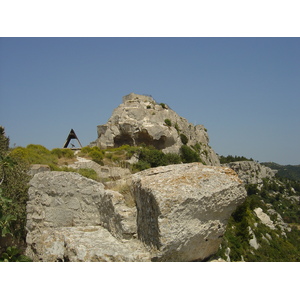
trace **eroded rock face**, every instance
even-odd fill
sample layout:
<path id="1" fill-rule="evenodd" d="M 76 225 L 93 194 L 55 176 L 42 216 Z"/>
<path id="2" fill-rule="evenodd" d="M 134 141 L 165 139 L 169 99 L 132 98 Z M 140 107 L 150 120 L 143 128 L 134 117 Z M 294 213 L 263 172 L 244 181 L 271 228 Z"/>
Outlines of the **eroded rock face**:
<path id="1" fill-rule="evenodd" d="M 151 145 L 165 152 L 179 153 L 180 148 L 183 144 L 182 139 L 182 135 L 186 136 L 188 146 L 194 146 L 198 143 L 199 154 L 202 161 L 209 165 L 219 165 L 219 158 L 209 145 L 209 137 L 203 125 L 197 125 L 195 126 L 180 116 L 165 104 L 161 105 L 155 102 L 152 97 L 132 93 L 123 97 L 123 103 L 114 110 L 112 115 L 106 124 L 98 126 L 98 138 L 94 143 L 101 148 L 118 147 L 125 144 L 132 145 L 138 145 L 142 144 Z"/>
<path id="2" fill-rule="evenodd" d="M 150 261 L 150 255 L 139 241 L 124 241 L 116 238 L 107 230 L 100 226 L 85 226 L 83 227 L 69 227 L 45 228 L 38 236 L 38 241 L 35 245 L 27 248 L 27 255 L 31 257 L 36 261 L 44 261 L 51 262 L 60 261 L 83 262 L 129 262 L 138 261 L 136 262 Z"/>
<path id="3" fill-rule="evenodd" d="M 118 167 L 116 167 L 102 166 L 95 162 L 90 160 L 85 160 L 87 161 L 80 161 L 73 163 L 75 164 L 68 165 L 69 168 L 80 169 L 85 168 L 94 170 L 100 178 L 112 179 L 116 180 L 131 174 L 130 170 L 129 169 Z"/>
<path id="4" fill-rule="evenodd" d="M 233 211 L 246 197 L 246 192 L 241 181 L 233 170 L 228 168 L 205 166 L 199 163 L 193 163 L 160 167 L 143 171 L 133 175 L 133 186 L 138 212 L 137 216 L 138 238 L 146 244 L 152 255 L 152 260 L 163 261 L 184 261 L 203 260 L 216 252 L 220 244 L 227 225 L 227 221 Z"/>
<path id="5" fill-rule="evenodd" d="M 28 255 L 35 261 L 41 260 L 54 261 L 61 258 L 61 254 L 56 258 L 51 249 L 56 247 L 57 234 L 60 232 L 60 239 L 68 240 L 63 234 L 65 231 L 61 228 L 73 228 L 91 226 L 95 226 L 107 230 L 112 237 L 125 240 L 133 237 L 136 233 L 136 208 L 126 206 L 123 196 L 119 193 L 114 191 L 105 190 L 103 184 L 84 177 L 76 173 L 66 172 L 44 172 L 35 175 L 30 182 L 29 195 L 29 200 L 27 204 L 27 222 L 26 227 L 28 232 L 26 240 L 28 245 L 27 250 Z M 76 234 L 80 234 L 81 230 L 72 229 Z M 49 257 L 44 253 L 52 253 Z"/>
<path id="6" fill-rule="evenodd" d="M 234 170 L 239 176 L 243 181 L 246 184 L 261 184 L 263 178 L 270 178 L 274 177 L 277 172 L 277 171 L 270 169 L 270 168 L 253 161 L 236 161 L 238 162 L 233 162 L 226 164 L 225 165 Z"/>
<path id="7" fill-rule="evenodd" d="M 131 179 L 120 185 L 127 190 L 131 188 L 133 199 L 128 199 L 117 191 L 106 190 L 103 184 L 99 183 L 75 173 L 65 172 L 45 172 L 36 174 L 30 182 L 29 199 L 27 206 L 27 247 L 26 254 L 35 261 L 184 261 L 203 260 L 216 252 L 222 239 L 228 218 L 238 204 L 242 202 L 246 194 L 241 181 L 232 169 L 221 167 L 205 166 L 199 163 L 192 163 L 154 168 L 134 174 Z"/>

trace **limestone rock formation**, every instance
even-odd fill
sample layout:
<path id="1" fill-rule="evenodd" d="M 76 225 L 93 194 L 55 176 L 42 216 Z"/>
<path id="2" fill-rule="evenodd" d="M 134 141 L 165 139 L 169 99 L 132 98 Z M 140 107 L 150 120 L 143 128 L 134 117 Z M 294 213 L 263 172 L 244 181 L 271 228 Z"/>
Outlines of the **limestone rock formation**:
<path id="1" fill-rule="evenodd" d="M 30 182 L 29 199 L 27 206 L 27 247 L 26 254 L 35 261 L 183 261 L 202 260 L 215 253 L 222 239 L 227 220 L 237 205 L 242 202 L 246 194 L 243 184 L 231 169 L 222 167 L 205 166 L 199 163 L 193 163 L 153 168 L 133 175 L 127 183 L 132 190 L 134 199 L 131 204 L 136 202 L 137 206 L 128 204 L 126 197 L 117 191 L 106 190 L 103 184 L 99 183 L 75 173 L 65 172 L 45 172 L 36 174 Z"/>
<path id="2" fill-rule="evenodd" d="M 93 143 L 101 148 L 118 147 L 124 144 L 135 145 L 145 144 L 154 146 L 158 149 L 162 150 L 166 153 L 168 152 L 179 153 L 181 146 L 186 143 L 189 147 L 197 145 L 201 160 L 209 165 L 219 165 L 219 158 L 209 145 L 209 137 L 203 125 L 194 125 L 190 123 L 185 119 L 181 117 L 166 104 L 159 104 L 151 97 L 132 93 L 123 97 L 123 103 L 116 108 L 108 121 L 105 125 L 99 125 L 97 130 L 98 134 L 98 139 Z"/>
<path id="3" fill-rule="evenodd" d="M 223 166 L 227 166 L 235 171 L 245 184 L 261 184 L 263 178 L 270 178 L 274 177 L 277 171 L 271 169 L 254 161 L 236 161 L 238 162 L 233 162 L 226 164 Z"/>
<path id="4" fill-rule="evenodd" d="M 124 177 L 131 174 L 130 170 L 126 168 L 116 167 L 106 166 L 102 166 L 95 162 L 91 160 L 86 159 L 79 157 L 77 157 L 78 161 L 70 165 L 68 165 L 69 168 L 78 169 L 86 168 L 87 169 L 92 169 L 96 172 L 99 177 L 99 178 L 112 179 L 116 180 Z"/>
<path id="5" fill-rule="evenodd" d="M 116 238 L 107 230 L 100 226 L 86 226 L 82 227 L 70 227 L 44 228 L 44 230 L 36 236 L 35 243 L 31 242 L 31 247 L 27 249 L 27 255 L 32 257 L 36 261 L 44 261 L 49 262 L 60 261 L 83 262 L 137 262 L 150 261 L 150 255 L 138 241 L 124 241 Z"/>
<path id="6" fill-rule="evenodd" d="M 216 252 L 222 240 L 228 218 L 234 210 L 246 197 L 246 193 L 241 181 L 231 169 L 203 165 L 199 163 L 193 163 L 153 168 L 133 175 L 133 186 L 138 212 L 137 216 L 138 236 L 148 247 L 152 254 L 153 260 L 162 261 L 184 261 L 203 260 Z"/>
<path id="7" fill-rule="evenodd" d="M 57 232 L 60 232 L 60 236 L 65 232 L 62 228 L 94 226 L 99 227 L 98 233 L 104 228 L 109 231 L 106 235 L 125 240 L 130 238 L 136 234 L 136 208 L 126 206 L 122 195 L 115 191 L 105 190 L 103 184 L 84 177 L 76 173 L 64 172 L 44 172 L 36 174 L 30 182 L 29 195 L 29 200 L 27 204 L 27 222 L 26 226 L 27 230 L 27 254 L 35 260 L 40 260 L 53 261 L 58 260 L 60 256 L 56 258 L 51 249 L 56 247 L 56 242 Z M 48 252 L 53 254 L 47 257 Z M 74 228 L 72 232 L 78 233 Z M 79 229 L 79 233 L 84 230 Z M 131 256 L 132 248 L 129 252 Z M 49 250 L 45 249 L 49 246 Z"/>
<path id="8" fill-rule="evenodd" d="M 41 172 L 50 171 L 50 167 L 47 165 L 38 164 L 35 164 L 31 165 L 29 170 L 28 173 L 31 177 L 32 176 L 36 174 Z"/>

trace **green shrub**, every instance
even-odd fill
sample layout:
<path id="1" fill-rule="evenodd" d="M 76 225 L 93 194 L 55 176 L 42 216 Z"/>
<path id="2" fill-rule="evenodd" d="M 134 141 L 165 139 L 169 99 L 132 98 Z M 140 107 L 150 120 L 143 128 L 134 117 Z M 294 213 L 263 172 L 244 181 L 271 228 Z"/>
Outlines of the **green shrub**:
<path id="1" fill-rule="evenodd" d="M 176 122 L 174 126 L 178 133 L 179 134 L 180 133 L 180 129 L 177 123 Z"/>
<path id="2" fill-rule="evenodd" d="M 12 158 L 20 159 L 27 162 L 29 164 L 46 164 L 48 165 L 53 164 L 57 164 L 58 157 L 49 150 L 43 146 L 41 145 L 35 145 L 31 144 L 26 147 L 27 148 L 19 147 L 18 147 L 12 150 L 10 154 Z"/>
<path id="3" fill-rule="evenodd" d="M 223 164 L 232 162 L 241 161 L 253 161 L 253 159 L 251 158 L 249 159 L 243 156 L 234 156 L 230 155 L 226 156 L 227 157 L 221 155 L 220 157 L 219 155 L 220 161 L 220 163 Z"/>
<path id="4" fill-rule="evenodd" d="M 166 155 L 165 153 L 166 162 L 167 160 L 167 165 L 172 164 L 179 164 L 183 161 L 181 161 L 181 157 L 177 154 L 173 153 L 167 153 Z"/>
<path id="5" fill-rule="evenodd" d="M 130 159 L 134 154 L 139 154 L 140 152 L 141 147 L 140 149 L 140 147 L 130 146 L 128 144 L 128 148 L 126 150 L 126 159 Z"/>
<path id="6" fill-rule="evenodd" d="M 140 171 L 151 168 L 151 167 L 150 163 L 149 163 L 145 161 L 141 161 L 137 162 L 137 163 L 133 165 L 133 171 Z"/>
<path id="7" fill-rule="evenodd" d="M 103 162 L 103 160 L 104 156 L 102 151 L 98 148 L 93 148 L 89 153 L 89 155 L 93 161 L 99 164 L 102 164 Z"/>
<path id="8" fill-rule="evenodd" d="M 2 155 L 6 153 L 8 151 L 9 147 L 9 139 L 10 138 L 6 137 L 5 132 L 5 128 L 2 126 L 0 126 L 0 155 Z"/>
<path id="9" fill-rule="evenodd" d="M 2 137 L 0 132 L 0 183 L 1 187 L 0 192 L 0 235 L 5 236 L 9 233 L 12 237 L 12 244 L 24 243 L 26 234 L 25 230 L 26 216 L 26 203 L 28 199 L 28 184 L 30 177 L 27 173 L 29 166 L 27 162 L 22 159 L 29 150 L 29 149 L 24 151 L 20 148 L 19 156 L 12 157 L 5 138 Z M 0 244 L 0 252 L 4 252 Z"/>
<path id="10" fill-rule="evenodd" d="M 55 148 L 51 150 L 51 154 L 52 154 L 58 157 L 59 158 L 63 158 L 61 157 L 68 158 L 74 158 L 74 154 L 73 150 L 65 148 L 64 149 L 60 148 Z"/>
<path id="11" fill-rule="evenodd" d="M 160 103 L 160 105 L 161 105 L 163 109 L 167 109 L 167 107 L 165 103 Z"/>
<path id="12" fill-rule="evenodd" d="M 186 145 L 182 145 L 180 149 L 181 157 L 182 162 L 186 163 L 197 162 L 201 162 L 201 160 L 199 154 L 193 150 L 188 146 Z"/>
<path id="13" fill-rule="evenodd" d="M 167 165 L 167 162 L 165 154 L 161 151 L 154 148 L 155 149 L 147 148 L 142 148 L 139 156 L 139 160 L 149 163 L 152 168 L 155 167 Z"/>
<path id="14" fill-rule="evenodd" d="M 248 196 L 258 194 L 259 192 L 258 187 L 257 189 L 257 184 L 249 184 L 245 186 L 245 187 L 247 191 Z"/>
<path id="15" fill-rule="evenodd" d="M 85 177 L 96 181 L 99 181 L 99 178 L 95 170 L 87 168 L 82 168 L 84 169 L 80 169 L 76 170 L 76 172 Z"/>
<path id="16" fill-rule="evenodd" d="M 171 120 L 167 119 L 164 120 L 164 121 L 167 126 L 171 127 L 172 125 Z"/>
<path id="17" fill-rule="evenodd" d="M 19 248 L 12 246 L 8 246 L 10 247 L 7 247 L 6 251 L 1 254 L 0 258 L 0 262 L 32 262 L 32 260 L 28 257 L 22 254 L 20 249 L 17 249 Z"/>
<path id="18" fill-rule="evenodd" d="M 188 137 L 187 139 L 186 135 L 182 134 L 180 134 L 180 138 L 182 143 L 185 145 L 188 143 Z"/>
<path id="19" fill-rule="evenodd" d="M 82 147 L 80 151 L 80 152 L 84 154 L 88 154 L 92 149 L 91 147 L 87 146 L 83 147 Z"/>

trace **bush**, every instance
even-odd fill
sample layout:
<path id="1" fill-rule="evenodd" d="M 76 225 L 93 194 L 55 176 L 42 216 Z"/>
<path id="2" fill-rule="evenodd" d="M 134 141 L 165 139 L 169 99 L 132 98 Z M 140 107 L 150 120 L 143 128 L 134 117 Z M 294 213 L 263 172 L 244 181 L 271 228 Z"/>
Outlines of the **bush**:
<path id="1" fill-rule="evenodd" d="M 219 155 L 220 163 L 223 164 L 232 162 L 241 161 L 253 161 L 253 159 L 251 158 L 249 159 L 243 156 L 234 156 L 230 155 L 226 156 L 227 157 L 221 155 L 220 157 Z"/>
<path id="2" fill-rule="evenodd" d="M 180 138 L 182 143 L 185 145 L 188 143 L 188 137 L 187 139 L 186 135 L 182 134 L 180 134 Z"/>
<path id="3" fill-rule="evenodd" d="M 10 247 L 7 247 L 6 251 L 1 254 L 0 258 L 0 262 L 32 262 L 32 260 L 28 257 L 22 254 L 20 249 L 17 248 L 13 246 L 8 246 Z"/>
<path id="4" fill-rule="evenodd" d="M 181 161 L 181 157 L 177 154 L 173 153 L 167 153 L 166 155 L 165 153 L 166 162 L 167 160 L 167 165 L 172 164 L 179 164 L 183 161 Z"/>
<path id="5" fill-rule="evenodd" d="M 58 157 L 59 158 L 74 158 L 74 154 L 73 150 L 65 148 L 63 149 L 59 148 L 55 148 L 51 150 L 51 154 L 52 154 Z"/>
<path id="6" fill-rule="evenodd" d="M 172 153 L 164 154 L 162 151 L 150 146 L 150 147 L 143 148 L 139 148 L 139 158 L 139 162 L 138 163 L 134 165 L 134 169 L 138 171 L 144 170 L 150 168 L 161 166 L 165 166 L 171 164 L 177 164 L 181 163 L 181 158 L 179 155 Z"/>
<path id="7" fill-rule="evenodd" d="M 167 126 L 171 127 L 172 125 L 171 120 L 167 119 L 164 120 L 164 121 Z"/>
<path id="8" fill-rule="evenodd" d="M 100 148 L 96 146 L 92 147 L 87 146 L 82 148 L 80 153 L 82 157 L 83 156 L 88 156 L 95 162 L 102 165 L 103 164 L 104 152 L 104 151 L 100 149 Z"/>
<path id="9" fill-rule="evenodd" d="M 98 148 L 97 149 L 93 149 L 93 150 L 89 152 L 89 155 L 93 161 L 99 164 L 102 164 L 103 162 L 103 158 L 104 156 L 102 151 Z"/>
<path id="10" fill-rule="evenodd" d="M 99 178 L 95 170 L 87 168 L 80 169 L 76 170 L 76 172 L 85 177 L 96 181 L 99 181 Z"/>
<path id="11" fill-rule="evenodd" d="M 257 189 L 257 184 L 249 184 L 245 186 L 246 190 L 247 190 L 247 194 L 248 196 L 258 194 L 259 192 L 258 187 Z"/>
<path id="12" fill-rule="evenodd" d="M 25 230 L 26 216 L 26 203 L 28 199 L 28 183 L 30 178 L 27 174 L 29 165 L 21 157 L 12 157 L 8 147 L 9 146 L 4 135 L 4 130 L 0 132 L 0 196 L 0 235 L 5 238 L 9 233 L 12 237 L 11 244 L 24 244 L 26 234 Z M 19 249 L 17 254 L 15 249 L 8 247 L 4 252 L 0 244 L 0 249 L 1 261 L 9 261 L 12 259 L 12 255 L 19 256 Z M 22 151 L 21 155 L 27 151 Z"/>
<path id="13" fill-rule="evenodd" d="M 133 170 L 136 171 L 140 171 L 151 168 L 151 166 L 148 162 L 144 161 L 139 161 L 139 162 L 133 165 Z"/>
<path id="14" fill-rule="evenodd" d="M 155 149 L 147 148 L 142 148 L 139 156 L 139 160 L 149 163 L 152 168 L 154 167 L 163 166 L 167 165 L 167 160 L 165 154 L 161 151 L 154 148 Z"/>
<path id="15" fill-rule="evenodd" d="M 182 145 L 180 150 L 181 154 L 181 158 L 182 162 L 186 163 L 197 162 L 201 162 L 201 160 L 199 154 L 193 150 L 188 146 L 186 145 Z"/>
<path id="16" fill-rule="evenodd" d="M 81 148 L 80 152 L 84 154 L 88 154 L 91 150 L 91 147 L 87 146 L 86 146 L 82 148 Z"/>
<path id="17" fill-rule="evenodd" d="M 26 147 L 27 148 L 19 147 L 18 147 L 12 150 L 10 154 L 12 158 L 19 159 L 25 161 L 29 164 L 45 164 L 49 165 L 52 164 L 57 164 L 57 161 L 58 157 L 49 150 L 43 146 L 41 145 L 35 145 L 31 144 Z"/>

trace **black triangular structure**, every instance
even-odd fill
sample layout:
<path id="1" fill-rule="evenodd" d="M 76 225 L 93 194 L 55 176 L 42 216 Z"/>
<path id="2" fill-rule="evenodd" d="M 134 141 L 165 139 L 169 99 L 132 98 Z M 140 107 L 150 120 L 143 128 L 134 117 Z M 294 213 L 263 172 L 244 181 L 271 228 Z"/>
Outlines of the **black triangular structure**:
<path id="1" fill-rule="evenodd" d="M 67 148 L 72 138 L 73 139 L 77 139 L 78 142 L 81 148 L 82 148 L 82 146 L 76 134 L 72 128 L 71 130 L 63 147 L 63 148 Z"/>

